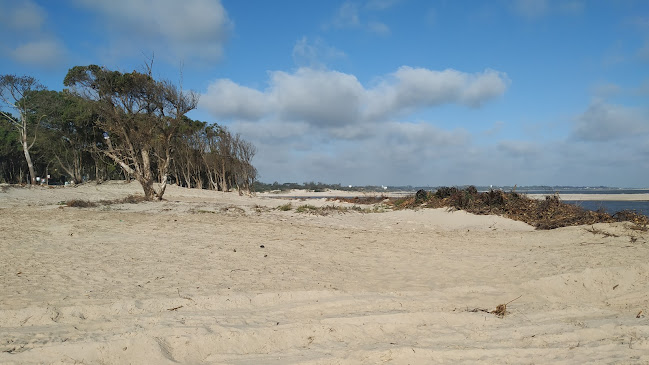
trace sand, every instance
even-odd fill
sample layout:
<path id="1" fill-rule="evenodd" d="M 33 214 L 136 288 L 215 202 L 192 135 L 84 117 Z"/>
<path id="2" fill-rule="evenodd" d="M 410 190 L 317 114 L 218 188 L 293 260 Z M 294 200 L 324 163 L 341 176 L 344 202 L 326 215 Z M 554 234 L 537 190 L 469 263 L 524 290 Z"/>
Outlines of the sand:
<path id="1" fill-rule="evenodd" d="M 636 231 L 621 223 L 538 231 L 523 223 L 494 216 L 479 216 L 437 209 L 373 213 L 335 213 L 324 216 L 272 209 L 289 201 L 295 207 L 306 202 L 169 187 L 165 201 L 80 208 L 66 207 L 58 203 L 71 199 L 114 199 L 141 192 L 138 184 L 110 183 L 63 188 L 0 188 L 0 363 L 5 364 L 378 364 L 485 363 L 502 364 L 649 363 L 649 232 Z M 508 305 L 504 318 L 488 311 L 521 296 Z M 309 199 L 306 203 L 314 205 L 335 204 L 321 199 Z M 588 232 L 593 228 L 612 235 Z"/>

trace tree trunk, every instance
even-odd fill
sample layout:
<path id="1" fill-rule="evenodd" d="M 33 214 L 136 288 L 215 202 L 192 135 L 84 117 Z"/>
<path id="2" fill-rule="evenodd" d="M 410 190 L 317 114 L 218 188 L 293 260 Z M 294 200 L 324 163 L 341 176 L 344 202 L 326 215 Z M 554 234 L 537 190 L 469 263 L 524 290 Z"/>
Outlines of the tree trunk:
<path id="1" fill-rule="evenodd" d="M 227 192 L 229 190 L 228 187 L 227 183 L 226 178 L 225 161 L 222 161 L 221 168 L 222 171 L 221 176 L 221 189 L 223 192 Z"/>
<path id="2" fill-rule="evenodd" d="M 36 184 L 36 178 L 32 160 L 29 152 L 29 148 L 28 146 L 26 133 L 23 132 L 22 134 L 21 132 L 23 150 L 28 166 L 30 177 L 30 183 L 32 186 Z"/>

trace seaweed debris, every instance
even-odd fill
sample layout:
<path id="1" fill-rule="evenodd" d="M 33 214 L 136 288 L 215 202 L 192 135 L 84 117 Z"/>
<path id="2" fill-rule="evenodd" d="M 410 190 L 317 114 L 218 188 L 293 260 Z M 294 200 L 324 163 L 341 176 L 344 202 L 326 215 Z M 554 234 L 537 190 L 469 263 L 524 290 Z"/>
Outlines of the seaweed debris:
<path id="1" fill-rule="evenodd" d="M 441 208 L 445 207 L 451 210 L 463 210 L 470 213 L 481 215 L 498 215 L 524 222 L 542 230 L 546 230 L 568 226 L 587 225 L 598 223 L 607 223 L 628 221 L 633 223 L 638 227 L 647 227 L 649 223 L 649 217 L 633 211 L 622 211 L 611 215 L 603 211 L 590 211 L 572 204 L 564 203 L 560 198 L 558 194 L 550 195 L 541 200 L 533 199 L 514 191 L 491 190 L 479 193 L 473 185 L 462 189 L 455 187 L 442 187 L 433 192 L 418 191 L 415 195 L 399 198 L 391 198 L 385 203 L 393 209 L 434 208 Z M 364 204 L 361 199 L 353 201 L 359 204 Z"/>

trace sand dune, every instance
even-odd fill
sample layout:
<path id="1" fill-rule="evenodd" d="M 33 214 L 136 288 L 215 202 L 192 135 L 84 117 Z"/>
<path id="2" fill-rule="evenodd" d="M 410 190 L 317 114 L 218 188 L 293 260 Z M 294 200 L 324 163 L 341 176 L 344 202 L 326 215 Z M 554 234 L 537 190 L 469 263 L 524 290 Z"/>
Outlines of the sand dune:
<path id="1" fill-rule="evenodd" d="M 612 235 L 594 234 L 579 226 L 540 232 L 525 224 L 494 216 L 478 216 L 439 209 L 364 214 L 353 212 L 320 216 L 272 209 L 289 201 L 296 207 L 304 202 L 170 187 L 165 201 L 80 208 L 65 207 L 59 203 L 73 198 L 97 201 L 141 193 L 138 184 L 110 183 L 69 188 L 4 188 L 0 195 L 0 364 L 124 364 L 128 363 L 299 364 L 551 363 L 556 364 L 593 363 L 649 364 L 649 233 L 629 229 L 626 224 L 600 224 L 593 227 Z M 520 296 L 508 305 L 506 315 L 500 318 L 488 311 Z M 330 201 L 310 198 L 309 205 L 332 205 Z"/>

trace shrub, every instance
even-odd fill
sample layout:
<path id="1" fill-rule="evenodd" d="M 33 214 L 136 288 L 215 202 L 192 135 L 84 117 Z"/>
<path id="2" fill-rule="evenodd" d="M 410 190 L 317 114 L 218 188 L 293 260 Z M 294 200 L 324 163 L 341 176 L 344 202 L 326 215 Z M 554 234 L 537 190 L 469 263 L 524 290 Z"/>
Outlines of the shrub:
<path id="1" fill-rule="evenodd" d="M 278 207 L 277 208 L 278 210 L 283 211 L 288 211 L 292 210 L 292 205 L 291 203 L 287 203 Z"/>

